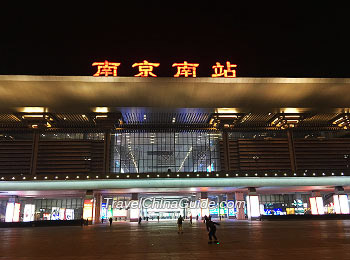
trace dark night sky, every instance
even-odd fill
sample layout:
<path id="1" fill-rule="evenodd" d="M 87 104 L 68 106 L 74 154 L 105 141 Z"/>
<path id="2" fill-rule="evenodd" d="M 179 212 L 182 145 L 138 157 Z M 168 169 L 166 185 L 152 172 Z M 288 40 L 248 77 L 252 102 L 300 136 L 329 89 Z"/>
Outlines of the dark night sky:
<path id="1" fill-rule="evenodd" d="M 92 75 L 96 70 L 91 66 L 92 62 L 108 60 L 122 63 L 118 70 L 119 76 L 132 76 L 138 72 L 131 68 L 132 63 L 146 59 L 153 62 L 160 62 L 160 67 L 154 71 L 159 76 L 173 76 L 176 69 L 171 67 L 172 63 L 185 61 L 199 63 L 198 76 L 211 76 L 211 67 L 217 61 L 228 61 L 238 64 L 237 77 L 350 77 L 349 62 L 349 45 L 345 38 L 349 32 L 349 24 L 345 8 L 340 7 L 308 8 L 297 5 L 275 7 L 251 6 L 246 7 L 230 6 L 218 1 L 194 6 L 164 1 L 168 5 L 142 4 L 134 2 L 128 6 L 113 6 L 96 1 L 93 5 L 85 1 L 80 6 L 47 4 L 34 6 L 32 2 L 27 6 L 2 6 L 0 53 L 0 74 L 57 75 Z"/>

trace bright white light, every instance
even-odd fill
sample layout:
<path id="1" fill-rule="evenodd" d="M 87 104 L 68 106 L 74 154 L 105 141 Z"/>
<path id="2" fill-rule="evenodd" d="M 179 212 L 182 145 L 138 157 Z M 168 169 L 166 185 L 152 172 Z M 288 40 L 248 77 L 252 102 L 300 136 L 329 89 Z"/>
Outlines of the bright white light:
<path id="1" fill-rule="evenodd" d="M 343 214 L 348 214 L 350 213 L 348 201 L 348 196 L 346 195 L 339 195 L 339 200 L 341 212 Z"/>
<path id="2" fill-rule="evenodd" d="M 339 200 L 339 196 L 337 195 L 333 195 L 334 209 L 335 213 L 337 214 L 341 214 L 341 212 Z"/>
<path id="3" fill-rule="evenodd" d="M 43 107 L 22 107 L 21 109 L 20 107 L 18 111 L 20 112 L 27 113 L 41 113 L 45 112 L 45 108 Z"/>
<path id="4" fill-rule="evenodd" d="M 317 207 L 316 202 L 316 198 L 314 197 L 310 197 L 310 203 L 311 211 L 312 215 L 318 215 Z"/>
<path id="5" fill-rule="evenodd" d="M 5 222 L 11 222 L 13 221 L 14 209 L 15 206 L 14 203 L 7 203 L 6 212 L 5 218 Z"/>
<path id="6" fill-rule="evenodd" d="M 324 214 L 324 210 L 323 199 L 322 197 L 316 197 L 316 202 L 317 208 L 319 215 L 323 215 Z"/>
<path id="7" fill-rule="evenodd" d="M 247 198 L 247 208 L 248 212 L 247 212 L 249 220 L 252 217 L 260 217 L 260 213 L 259 198 L 257 195 L 248 195 Z"/>
<path id="8" fill-rule="evenodd" d="M 140 211 L 138 207 L 131 207 L 130 210 L 130 219 L 134 219 L 134 220 L 139 218 L 139 215 Z M 134 203 L 137 202 L 136 200 Z M 132 200 L 131 202 L 133 202 Z M 132 205 L 131 203 L 130 205 Z"/>
<path id="9" fill-rule="evenodd" d="M 109 112 L 108 107 L 96 107 L 94 111 L 96 113 L 108 113 Z"/>
<path id="10" fill-rule="evenodd" d="M 24 208 L 24 212 L 23 219 L 24 222 L 34 221 L 35 205 L 33 204 L 26 204 Z"/>
<path id="11" fill-rule="evenodd" d="M 13 218 L 13 222 L 19 222 L 20 214 L 20 203 L 15 203 L 14 210 Z"/>

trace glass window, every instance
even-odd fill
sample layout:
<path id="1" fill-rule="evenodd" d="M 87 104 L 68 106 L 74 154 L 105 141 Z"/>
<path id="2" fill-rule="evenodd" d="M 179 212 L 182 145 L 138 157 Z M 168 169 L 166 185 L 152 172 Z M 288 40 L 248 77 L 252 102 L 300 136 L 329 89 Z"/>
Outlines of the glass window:
<path id="1" fill-rule="evenodd" d="M 145 132 L 136 133 L 130 132 L 125 132 L 121 133 L 115 133 L 111 135 L 111 171 L 117 173 L 135 173 L 158 172 L 205 172 L 220 171 L 220 159 L 219 142 L 222 137 L 220 132 Z"/>

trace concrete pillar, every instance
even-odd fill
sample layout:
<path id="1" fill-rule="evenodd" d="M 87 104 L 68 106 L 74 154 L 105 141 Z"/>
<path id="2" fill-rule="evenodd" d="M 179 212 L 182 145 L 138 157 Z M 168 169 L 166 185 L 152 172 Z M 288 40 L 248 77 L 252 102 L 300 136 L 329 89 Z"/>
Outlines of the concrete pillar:
<path id="1" fill-rule="evenodd" d="M 219 219 L 221 215 L 222 216 L 225 217 L 224 213 L 225 211 L 225 207 L 222 205 L 225 200 L 224 197 L 224 195 L 219 195 L 218 198 L 218 217 Z"/>
<path id="2" fill-rule="evenodd" d="M 290 157 L 291 167 L 292 172 L 296 172 L 297 168 L 295 152 L 294 140 L 293 135 L 293 131 L 292 129 L 288 129 L 287 131 L 288 145 L 289 153 Z"/>
<path id="3" fill-rule="evenodd" d="M 94 196 L 94 223 L 96 224 L 101 223 L 101 209 L 102 199 L 102 195 L 99 193 L 95 193 Z"/>
<path id="4" fill-rule="evenodd" d="M 236 214 L 236 219 L 241 220 L 245 220 L 245 216 L 244 209 L 245 203 L 244 196 L 243 192 L 235 192 L 235 196 Z"/>
<path id="5" fill-rule="evenodd" d="M 110 160 L 111 146 L 110 148 L 111 140 L 111 135 L 109 130 L 105 132 L 104 145 L 104 161 L 103 170 L 105 174 L 108 174 L 110 171 Z"/>
<path id="6" fill-rule="evenodd" d="M 229 219 L 233 219 L 235 218 L 234 213 L 234 207 L 232 206 L 236 205 L 234 203 L 234 193 L 228 193 L 230 194 L 226 194 L 227 202 L 227 206 L 229 206 L 228 209 L 228 217 Z"/>
<path id="7" fill-rule="evenodd" d="M 210 215 L 209 210 L 209 204 L 208 193 L 206 192 L 201 192 L 200 200 L 201 214 L 201 218 L 204 219 L 204 216 L 208 216 Z"/>
<path id="8" fill-rule="evenodd" d="M 229 146 L 228 135 L 227 131 L 223 131 L 222 133 L 223 147 L 224 156 L 223 157 L 224 161 L 223 170 L 227 170 L 226 171 L 230 170 L 229 164 L 230 166 L 229 157 Z"/>
<path id="9" fill-rule="evenodd" d="M 138 222 L 138 220 L 140 216 L 140 207 L 139 209 L 138 204 L 139 194 L 137 193 L 132 193 L 131 196 L 130 209 L 129 207 L 130 222 Z"/>
<path id="10" fill-rule="evenodd" d="M 39 138 L 39 132 L 35 131 L 34 131 L 33 135 L 32 146 L 32 153 L 31 158 L 30 173 L 31 175 L 35 175 L 36 173 L 37 162 L 38 156 Z"/>

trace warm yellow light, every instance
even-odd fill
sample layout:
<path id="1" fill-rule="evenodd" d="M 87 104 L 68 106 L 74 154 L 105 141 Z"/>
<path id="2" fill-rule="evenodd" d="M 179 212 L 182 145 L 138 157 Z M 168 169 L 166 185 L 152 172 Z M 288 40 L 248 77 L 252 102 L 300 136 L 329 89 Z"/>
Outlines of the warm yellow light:
<path id="1" fill-rule="evenodd" d="M 226 114 L 233 114 L 238 113 L 237 109 L 233 108 L 217 108 L 216 111 L 216 113 L 220 113 L 221 115 L 221 113 Z"/>
<path id="2" fill-rule="evenodd" d="M 41 113 L 45 112 L 45 108 L 43 107 L 22 107 L 18 109 L 19 112 L 28 113 Z"/>
<path id="3" fill-rule="evenodd" d="M 237 115 L 231 115 L 227 114 L 229 115 L 220 115 L 217 117 L 222 118 L 232 118 L 237 119 Z"/>
<path id="4" fill-rule="evenodd" d="M 211 118 L 209 124 L 212 124 L 214 122 L 214 118 Z"/>
<path id="5" fill-rule="evenodd" d="M 281 110 L 285 113 L 299 113 L 300 112 L 299 109 L 295 108 L 285 108 Z"/>
<path id="6" fill-rule="evenodd" d="M 109 111 L 108 107 L 96 107 L 94 111 L 96 113 L 108 113 Z"/>
<path id="7" fill-rule="evenodd" d="M 107 115 L 96 115 L 96 118 L 107 118 Z"/>
<path id="8" fill-rule="evenodd" d="M 23 119 L 28 118 L 43 118 L 43 115 L 39 114 L 38 115 L 34 115 L 30 114 L 32 115 L 23 115 L 22 117 Z"/>

